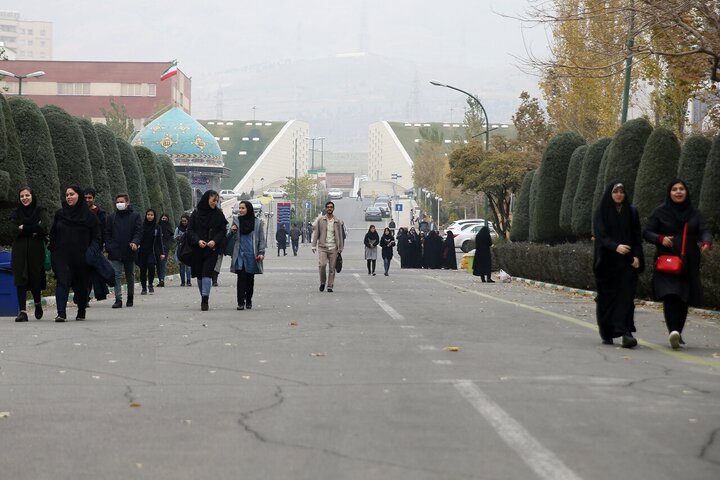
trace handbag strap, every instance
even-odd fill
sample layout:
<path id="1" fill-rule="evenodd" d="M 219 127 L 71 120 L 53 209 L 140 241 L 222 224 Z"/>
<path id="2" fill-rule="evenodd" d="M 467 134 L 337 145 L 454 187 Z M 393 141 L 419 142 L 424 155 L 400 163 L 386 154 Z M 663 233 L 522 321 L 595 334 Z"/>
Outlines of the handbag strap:
<path id="1" fill-rule="evenodd" d="M 688 227 L 688 223 L 686 222 L 684 226 L 683 233 L 683 237 L 681 247 L 681 257 L 684 257 L 685 255 L 686 238 L 687 234 Z"/>

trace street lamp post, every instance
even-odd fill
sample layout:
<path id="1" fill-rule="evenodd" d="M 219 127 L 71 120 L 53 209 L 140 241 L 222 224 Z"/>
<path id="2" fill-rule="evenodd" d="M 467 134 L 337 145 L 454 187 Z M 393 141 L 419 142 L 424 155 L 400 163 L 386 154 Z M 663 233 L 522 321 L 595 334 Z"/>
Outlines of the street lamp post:
<path id="1" fill-rule="evenodd" d="M 0 70 L 0 76 L 6 76 L 13 77 L 17 79 L 19 84 L 18 92 L 18 96 L 22 96 L 22 80 L 27 78 L 31 78 L 38 77 L 45 75 L 45 71 L 38 71 L 23 75 L 18 75 L 8 71 Z"/>
<path id="2" fill-rule="evenodd" d="M 435 198 L 437 201 L 437 215 L 436 228 L 440 229 L 439 228 L 440 222 L 440 203 L 443 199 L 441 197 L 437 196 Z"/>
<path id="3" fill-rule="evenodd" d="M 294 153 L 294 179 L 295 201 L 294 205 L 295 205 L 296 218 L 297 220 L 298 198 L 298 182 L 297 159 L 297 150 L 298 146 L 297 145 L 299 139 L 295 138 Z"/>
<path id="4" fill-rule="evenodd" d="M 435 81 L 430 81 L 431 85 L 443 87 L 455 90 L 460 92 L 466 95 L 474 100 L 478 105 L 483 113 L 485 117 L 486 127 L 484 134 L 485 134 L 485 142 L 486 150 L 490 149 L 489 148 L 489 138 L 490 126 L 489 119 L 487 113 L 479 99 L 474 95 L 468 92 L 453 86 L 445 84 Z"/>

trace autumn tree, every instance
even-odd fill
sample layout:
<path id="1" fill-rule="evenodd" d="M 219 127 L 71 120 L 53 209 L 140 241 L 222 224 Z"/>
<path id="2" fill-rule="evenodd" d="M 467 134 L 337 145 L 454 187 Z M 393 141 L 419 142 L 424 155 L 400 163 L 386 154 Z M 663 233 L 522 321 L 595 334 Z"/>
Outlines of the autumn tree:
<path id="1" fill-rule="evenodd" d="M 519 96 L 521 103 L 516 112 L 512 117 L 512 120 L 517 132 L 517 144 L 520 150 L 528 153 L 532 163 L 536 167 L 539 165 L 542 154 L 546 146 L 552 135 L 553 129 L 547 118 L 546 113 L 536 97 L 532 97 L 524 90 Z"/>
<path id="2" fill-rule="evenodd" d="M 110 105 L 110 109 L 101 108 L 101 112 L 105 118 L 105 123 L 113 132 L 117 136 L 128 141 L 135 130 L 133 120 L 128 114 L 125 106 L 117 103 L 112 96 L 109 101 Z"/>

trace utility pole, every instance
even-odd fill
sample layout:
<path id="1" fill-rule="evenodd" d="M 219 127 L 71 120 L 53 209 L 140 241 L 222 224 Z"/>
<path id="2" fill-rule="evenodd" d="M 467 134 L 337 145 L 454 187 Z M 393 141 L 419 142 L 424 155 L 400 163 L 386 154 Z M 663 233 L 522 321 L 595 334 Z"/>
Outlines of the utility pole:
<path id="1" fill-rule="evenodd" d="M 627 42 L 627 54 L 625 67 L 622 103 L 621 120 L 621 124 L 624 124 L 627 120 L 631 79 L 632 63 L 633 56 L 632 51 L 634 44 L 634 0 L 630 0 L 630 8 L 629 31 Z"/>

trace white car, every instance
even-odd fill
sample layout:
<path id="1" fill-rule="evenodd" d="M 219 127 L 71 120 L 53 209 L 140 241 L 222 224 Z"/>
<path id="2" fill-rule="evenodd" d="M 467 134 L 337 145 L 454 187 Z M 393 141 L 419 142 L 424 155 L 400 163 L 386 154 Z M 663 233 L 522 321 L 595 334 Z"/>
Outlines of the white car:
<path id="1" fill-rule="evenodd" d="M 222 200 L 235 199 L 239 199 L 240 195 L 235 192 L 236 191 L 230 190 L 220 190 L 219 194 Z"/>
<path id="2" fill-rule="evenodd" d="M 287 198 L 287 192 L 281 188 L 277 187 L 272 187 L 263 191 L 263 195 L 268 196 L 270 196 L 274 198 Z"/>
<path id="3" fill-rule="evenodd" d="M 327 192 L 329 199 L 334 200 L 339 200 L 343 198 L 345 193 L 341 190 L 336 189 L 332 189 Z"/>
<path id="4" fill-rule="evenodd" d="M 459 233 L 465 227 L 469 225 L 484 224 L 486 220 L 484 219 L 461 219 L 463 220 L 458 220 L 454 222 L 445 229 L 445 231 L 449 230 L 455 233 Z"/>
<path id="5" fill-rule="evenodd" d="M 473 224 L 466 226 L 468 227 L 459 232 L 453 232 L 455 248 L 460 248 L 465 254 L 475 248 L 475 238 L 477 234 L 485 225 L 484 223 L 480 224 Z M 497 238 L 498 236 L 493 227 L 489 222 L 487 225 L 490 230 L 490 234 L 492 238 Z"/>

